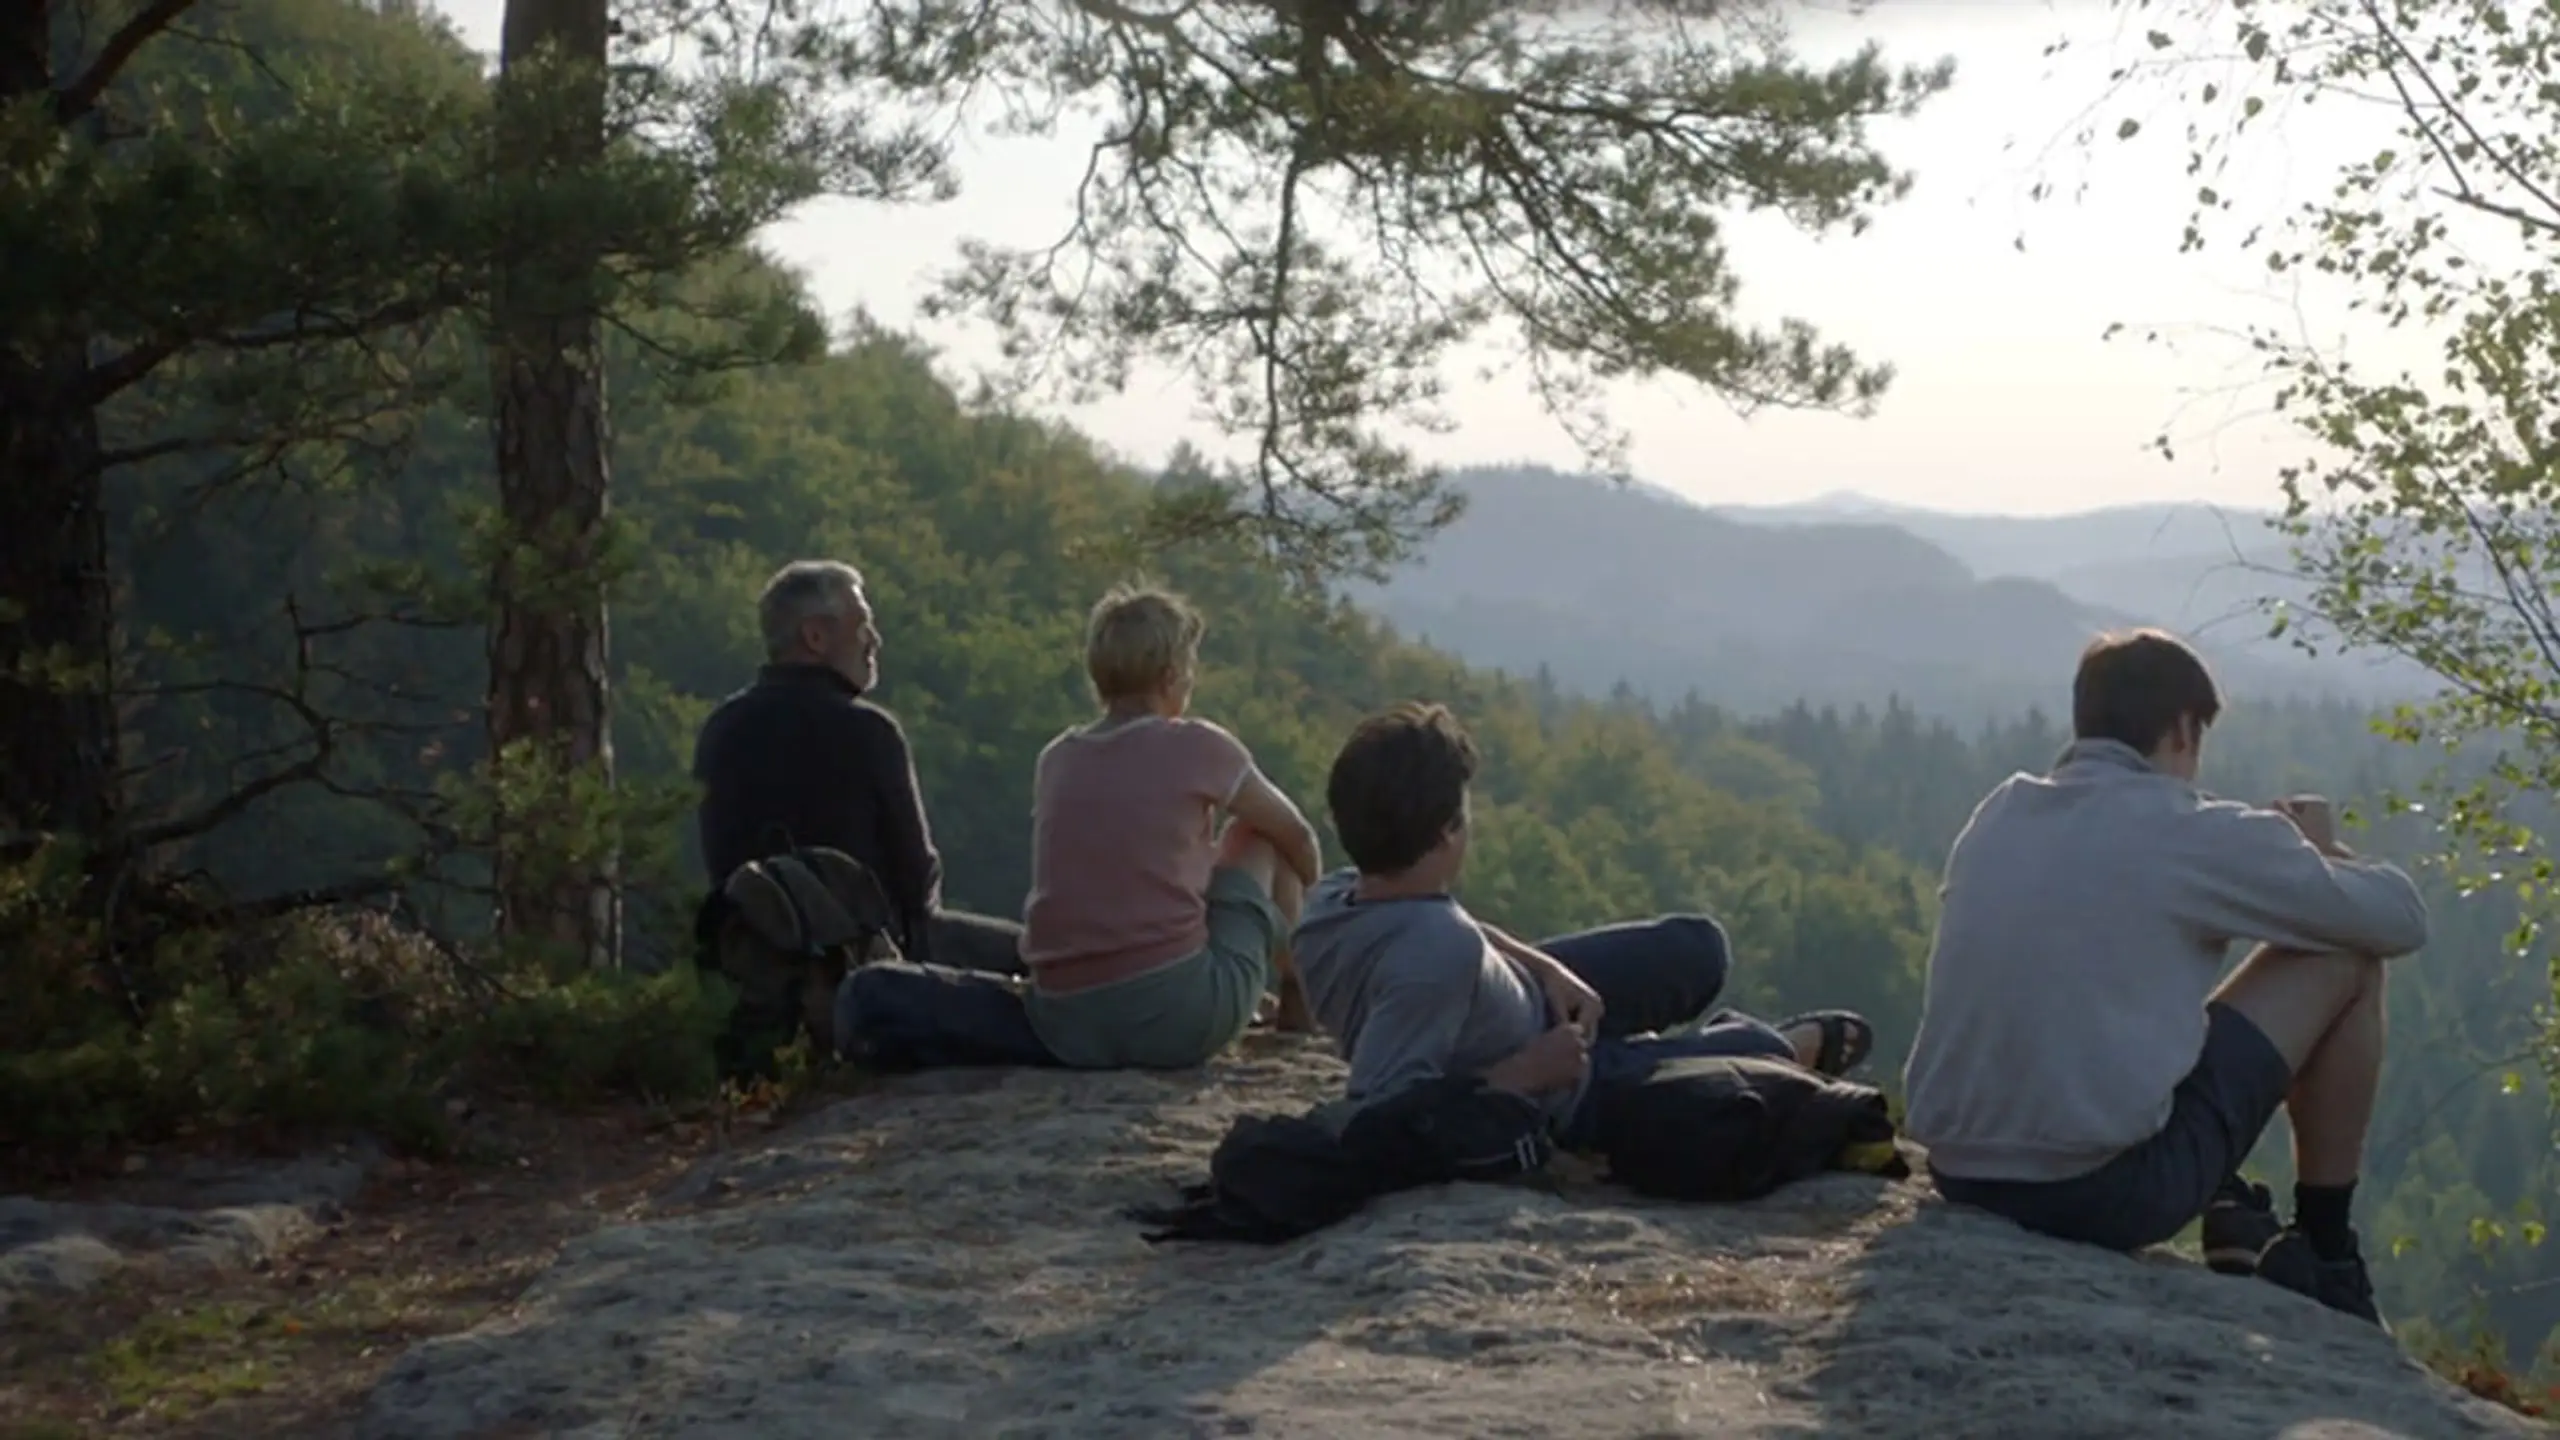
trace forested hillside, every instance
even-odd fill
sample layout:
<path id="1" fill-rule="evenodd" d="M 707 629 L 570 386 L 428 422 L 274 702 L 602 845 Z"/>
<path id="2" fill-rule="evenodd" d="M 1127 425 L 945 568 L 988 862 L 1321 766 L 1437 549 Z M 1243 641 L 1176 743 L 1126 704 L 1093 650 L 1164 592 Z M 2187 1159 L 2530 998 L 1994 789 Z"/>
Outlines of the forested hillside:
<path id="1" fill-rule="evenodd" d="M 188 1131 L 386 1122 L 434 1130 L 431 1098 L 493 1059 L 655 1090 L 680 1082 L 717 1005 L 675 962 L 702 882 L 685 864 L 682 763 L 695 720 L 756 664 L 749 606 L 760 578 L 793 555 L 838 554 L 862 564 L 891 639 L 885 695 L 912 731 L 956 901 L 1009 911 L 1023 889 L 1028 770 L 1037 746 L 1084 707 L 1074 637 L 1092 596 L 1142 565 L 1190 589 L 1217 620 L 1201 697 L 1304 796 L 1351 717 L 1392 696 L 1428 692 L 1460 703 L 1488 748 L 1478 898 L 1523 931 L 1700 904 L 1725 912 L 1748 957 L 1745 999 L 1907 1011 L 1927 914 L 1915 871 L 1885 857 L 1862 862 L 1800 812 L 1687 777 L 1649 726 L 1582 707 L 1541 714 L 1522 689 L 1401 644 L 1307 585 L 1429 520 L 1431 476 L 1365 438 L 1378 376 L 1301 376 L 1284 401 L 1349 418 L 1311 430 L 1271 417 L 1287 469 L 1329 465 L 1321 492 L 1223 471 L 1171 510 L 1071 434 L 962 406 L 902 339 L 825 333 L 795 286 L 734 243 L 790 203 L 832 185 L 890 199 L 940 164 L 926 136 L 858 134 L 865 84 L 966 89 L 969 77 L 903 64 L 890 37 L 808 24 L 724 36 L 727 12 L 667 17 L 718 64 L 678 76 L 635 36 L 609 82 L 594 63 L 604 27 L 511 18 L 498 77 L 429 13 L 320 0 L 133 6 L 8 11 L 32 61 L 4 78 L 29 127 L 11 174 L 12 301 L 0 338 L 13 550 L 0 577 L 0 737 L 15 748 L 0 826 L 0 905 L 22 1003 L 0 1017 L 0 1106 L 9 1139 L 58 1150 Z M 1816 229 L 1899 193 L 1862 127 L 1942 89 L 1947 74 L 1861 58 L 1806 77 L 1714 47 L 1616 46 L 1615 69 L 1675 98 L 1747 90 L 1735 112 L 1819 129 L 1735 203 L 1798 207 Z M 1885 376 L 1795 328 L 1647 358 L 1650 367 L 1820 407 L 1868 404 Z M 1054 77 L 1063 106 L 1103 79 L 1045 49 L 1075 36 L 927 6 L 962 61 Z M 1717 168 L 1576 243 L 1657 264 L 1636 230 L 1675 234 L 1735 176 Z M 1332 323 L 1379 291 L 1283 258 L 1282 328 Z M 1632 150 L 1533 144 L 1541 186 L 1573 167 L 1677 164 L 1686 144 Z M 1432 128 L 1465 121 L 1417 100 L 1413 121 L 1365 128 L 1388 168 L 1440 153 Z M 1276 163 L 1265 128 L 1184 113 L 1184 139 Z M 1217 207 L 1095 245 L 1185 252 Z M 1158 344 L 1149 316 L 1119 307 L 1110 333 L 1071 326 L 1059 344 Z M 1717 327 L 1730 285 L 1694 285 L 1687 322 Z M 1408 49 L 1473 43 L 1437 28 L 1384 38 Z M 1235 35 L 1212 26 L 1170 37 L 1223 55 Z M 1650 137 L 1721 112 L 1683 100 Z M 1285 30 L 1309 17 L 1245 6 L 1244 20 Z M 1038 284 L 985 277 L 991 307 Z M 1415 279 L 1453 318 L 1476 301 Z M 1138 187 L 1171 144 L 1135 147 Z M 1389 173 L 1345 157 L 1359 186 Z"/>
<path id="2" fill-rule="evenodd" d="M 684 404 L 628 361 L 618 373 L 623 564 L 617 673 L 628 695 L 616 743 L 633 782 L 675 784 L 699 717 L 756 664 L 751 597 L 774 565 L 796 555 L 841 555 L 865 569 L 885 634 L 883 699 L 909 726 L 955 903 L 1012 912 L 1026 882 L 1028 778 L 1037 748 L 1087 707 L 1077 648 L 1084 605 L 1134 564 L 1123 542 L 1144 488 L 1066 430 L 963 406 L 909 342 L 868 334 L 814 364 L 730 380 L 707 404 Z M 1793 708 L 1752 720 L 1695 700 L 1655 712 L 1627 696 L 1600 703 L 1457 664 L 1349 608 L 1311 609 L 1243 553 L 1200 544 L 1145 565 L 1198 598 L 1213 618 L 1198 706 L 1244 735 L 1276 777 L 1320 814 L 1322 770 L 1345 727 L 1364 708 L 1408 694 L 1448 699 L 1469 716 L 1489 754 L 1468 895 L 1483 912 L 1533 934 L 1666 909 L 1707 908 L 1732 927 L 1742 962 L 1736 1001 L 1762 1010 L 1849 1003 L 1879 1020 L 1879 1074 L 1891 1080 L 1915 1024 L 1936 864 L 1976 798 L 2005 773 L 2046 763 L 2065 737 L 2043 713 L 1962 733 L 1902 706 Z M 2492 1262 L 2469 1254 L 2473 1218 L 2514 1217 L 2514 1237 L 2555 1185 L 2539 1079 L 2521 1051 L 2540 975 L 2506 957 L 2507 907 L 2437 889 L 2437 943 L 2395 975 L 2396 1057 L 2378 1133 L 2367 1225 L 2392 1253 L 2381 1279 L 2395 1315 L 2467 1330 L 2474 1285 L 2500 1290 L 2487 1315 L 2523 1350 L 2560 1322 L 2560 1304 L 2530 1287 L 2547 1262 L 2511 1241 Z M 136 589 L 163 644 L 206 668 L 285 690 L 298 654 L 281 616 L 291 596 L 311 622 L 363 609 L 384 579 L 425 601 L 466 553 L 479 421 L 443 411 L 402 466 L 355 487 L 190 507 L 184 533 L 131 537 Z M 352 743 L 331 762 L 345 792 L 418 793 L 466 768 L 478 739 L 469 714 L 479 638 L 465 626 L 395 629 L 336 658 L 346 673 L 398 678 L 403 712 L 442 729 Z M 2243 706 L 2216 732 L 2207 783 L 2250 797 L 2312 787 L 2359 802 L 2415 780 L 2418 755 L 2380 740 L 2345 706 Z M 306 794 L 268 805 L 201 842 L 195 859 L 243 891 L 328 883 L 370 846 L 419 844 L 374 797 Z M 700 881 L 677 857 L 681 805 L 662 811 L 655 846 L 668 862 L 634 904 L 657 919 L 634 942 L 663 961 Z M 195 757 L 228 762 L 248 737 L 211 740 L 203 707 L 172 700 L 143 713 L 141 729 L 174 786 Z M 2402 820 L 2359 843 L 2402 857 L 2423 852 L 2425 828 Z"/>
<path id="3" fill-rule="evenodd" d="M 616 668 L 629 696 L 616 746 L 635 781 L 680 777 L 697 719 L 758 663 L 751 602 L 764 576 L 784 559 L 811 554 L 847 557 L 866 571 L 885 636 L 883 700 L 909 727 L 954 902 L 1011 912 L 1026 886 L 1029 767 L 1041 744 L 1087 711 L 1079 642 L 1084 607 L 1131 564 L 1116 542 L 1136 516 L 1143 490 L 1074 435 L 1024 420 L 966 412 L 905 341 L 874 335 L 811 366 L 738 380 L 703 407 L 672 406 L 636 371 L 624 377 L 620 451 L 625 564 Z M 1662 735 L 1640 718 L 1585 705 L 1536 706 L 1530 690 L 1403 643 L 1355 611 L 1310 609 L 1243 554 L 1206 545 L 1158 556 L 1152 569 L 1199 600 L 1213 619 L 1198 705 L 1248 739 L 1276 778 L 1314 805 L 1333 746 L 1362 709 L 1412 693 L 1450 699 L 1470 718 L 1491 756 L 1472 887 L 1487 910 L 1528 931 L 1550 931 L 1626 914 L 1706 904 L 1731 917 L 1765 1002 L 1833 1000 L 1904 1011 L 1925 919 L 1917 870 L 1819 831 L 1783 756 L 1739 740 L 1719 754 L 1718 784 L 1684 772 Z M 434 577 L 455 569 L 481 439 L 468 416 L 439 415 L 401 472 L 364 493 L 198 510 L 187 522 L 188 573 L 142 564 L 153 628 L 200 663 L 282 688 L 295 655 L 273 621 L 265 645 L 243 618 L 281 617 L 290 576 L 312 607 L 363 567 Z M 414 630 L 340 661 L 352 673 L 401 673 L 412 709 L 450 716 L 451 733 L 352 748 L 337 763 L 385 790 L 414 791 L 472 758 L 467 698 L 478 638 L 462 630 Z M 365 799 L 303 797 L 203 842 L 199 860 L 244 889 L 323 883 L 379 809 Z M 144 724 L 152 746 L 172 755 L 233 753 L 189 738 L 204 717 L 172 704 Z"/>
<path id="4" fill-rule="evenodd" d="M 732 251 L 615 322 L 609 356 L 611 504 L 598 562 L 563 587 L 611 595 L 612 738 L 620 793 L 513 794 L 488 779 L 494 573 L 521 538 L 496 522 L 483 336 L 458 307 L 402 323 L 400 351 L 325 352 L 371 388 L 324 432 L 269 433 L 259 448 L 138 441 L 256 381 L 280 413 L 310 397 L 272 372 L 173 364 L 98 401 L 118 458 L 83 470 L 105 513 L 113 606 L 82 613 L 113 646 L 112 677 L 113 721 L 117 865 L 1 822 L 0 919 L 17 1000 L 0 1015 L 0 1153 L 91 1162 L 127 1143 L 225 1130 L 270 1137 L 398 1122 L 397 1141 L 434 1144 L 448 1093 L 502 1059 L 510 1081 L 665 1093 L 700 1084 L 721 998 L 681 964 L 702 879 L 687 857 L 685 763 L 696 723 L 758 663 L 752 599 L 787 559 L 829 555 L 862 568 L 886 639 L 880 697 L 907 725 L 955 905 L 1013 912 L 1027 881 L 1029 775 L 1039 746 L 1088 709 L 1078 650 L 1085 607 L 1109 584 L 1144 571 L 1186 590 L 1211 617 L 1197 706 L 1247 739 L 1269 772 L 1319 815 L 1324 765 L 1356 715 L 1409 695 L 1454 703 L 1486 749 L 1466 898 L 1487 917 L 1532 936 L 1657 911 L 1706 909 L 1731 930 L 1740 962 L 1730 1002 L 1764 1012 L 1842 1004 L 1873 1016 L 1889 1085 L 1916 1026 L 1938 860 L 1977 796 L 2009 770 L 2047 762 L 2063 737 L 2024 697 L 2059 691 L 2058 668 L 1987 677 L 1919 647 L 1982 621 L 2059 668 L 2097 615 L 2047 586 L 1986 587 L 1916 538 L 1869 526 L 1828 536 L 1875 590 L 1834 594 L 1778 541 L 1709 515 L 1733 562 L 1683 549 L 1650 511 L 1618 537 L 1656 546 L 1632 572 L 1616 549 L 1557 550 L 1589 490 L 1520 491 L 1539 545 L 1486 559 L 1480 573 L 1579 593 L 1571 624 L 1457 599 L 1412 613 L 1440 639 L 1500 641 L 1515 676 L 1472 667 L 1313 589 L 1232 532 L 1141 549 L 1155 488 L 1065 428 L 959 398 L 918 341 L 859 327 L 829 339 L 793 279 Z M 2560 1266 L 2539 1245 L 2542 1203 L 2560 1187 L 2543 1087 L 2522 1047 L 2551 991 L 2540 966 L 2508 955 L 2509 903 L 2436 887 L 2436 943 L 2394 974 L 2397 1045 L 2367 1195 L 2389 1310 L 2457 1334 L 2482 1312 L 2521 1353 L 2560 1325 Z M 543 836 L 628 881 L 630 975 L 513 971 L 490 939 L 491 857 L 514 814 L 548 809 Z M 2380 741 L 2352 708 L 2244 703 L 2208 754 L 2208 785 L 2251 798 L 2311 787 L 2356 802 L 2410 785 L 2424 756 Z M 397 33 L 401 68 L 468 92 L 477 60 L 409 21 L 306 0 L 368 42 Z M 1697 687 L 1723 704 L 1574 699 L 1554 674 L 1599 692 L 1630 674 L 1587 637 L 1648 638 L 1653 694 Z M 2422 820 L 2379 827 L 2368 848 L 2414 862 L 2434 844 Z M 1960 731 L 1885 697 L 1925 683 L 1967 721 Z M 1697 570 L 1735 581 L 1705 603 L 1646 592 Z M 1831 702 L 1787 707 L 1809 662 Z M 704 365 L 723 348 L 779 366 Z"/>
<path id="5" fill-rule="evenodd" d="M 1016 417 L 966 410 L 907 341 L 866 334 L 815 363 L 729 379 L 704 403 L 685 403 L 627 354 L 619 365 L 616 676 L 625 698 L 614 738 L 635 803 L 634 959 L 661 965 L 680 951 L 701 879 L 678 855 L 685 817 L 680 782 L 696 720 L 758 663 L 751 602 L 765 574 L 795 555 L 840 555 L 865 569 L 886 637 L 882 698 L 910 730 L 954 903 L 1012 912 L 1025 888 L 1030 765 L 1041 743 L 1086 711 L 1078 644 L 1084 608 L 1109 582 L 1145 568 L 1186 589 L 1213 618 L 1198 705 L 1248 739 L 1275 777 L 1315 808 L 1332 747 L 1364 708 L 1416 693 L 1456 703 L 1489 754 L 1469 891 L 1483 911 L 1532 934 L 1669 909 L 1707 908 L 1727 921 L 1744 961 L 1735 1000 L 1760 1008 L 1847 1003 L 1877 1015 L 1890 1051 L 1907 1042 L 1931 902 L 1921 866 L 1822 830 L 1800 768 L 1766 744 L 1728 735 L 1690 765 L 1646 718 L 1558 700 L 1397 640 L 1371 618 L 1302 600 L 1248 553 L 1207 541 L 1139 561 L 1125 547 L 1146 491 L 1073 434 Z M 475 939 L 486 917 L 460 789 L 482 743 L 474 709 L 481 638 L 468 620 L 485 422 L 459 407 L 425 413 L 404 452 L 304 483 L 204 490 L 178 468 L 141 477 L 118 546 L 154 686 L 131 709 L 137 749 L 155 757 L 142 797 L 155 808 L 198 808 L 290 768 L 298 777 L 189 843 L 180 858 L 244 897 L 319 887 L 393 868 L 402 908 L 456 939 Z M 131 1130 L 175 1119 L 131 1096 L 102 1095 L 95 1124 Z M 13 1073 L 41 1097 L 44 1065 L 24 1062 Z M 329 713 L 325 750 L 314 745 L 307 711 Z"/>

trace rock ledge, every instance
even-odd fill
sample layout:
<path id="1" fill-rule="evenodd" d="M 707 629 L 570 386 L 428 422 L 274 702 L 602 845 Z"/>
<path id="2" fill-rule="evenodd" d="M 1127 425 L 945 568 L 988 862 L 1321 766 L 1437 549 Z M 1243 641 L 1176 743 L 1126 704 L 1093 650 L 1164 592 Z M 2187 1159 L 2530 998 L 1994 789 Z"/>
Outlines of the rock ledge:
<path id="1" fill-rule="evenodd" d="M 2165 1256 L 2129 1260 L 2041 1239 L 1929 1198 L 1920 1186 L 1834 1175 L 1743 1207 L 1638 1203 L 1605 1186 L 1455 1187 L 1391 1197 L 1344 1224 L 1287 1247 L 1147 1246 L 1118 1210 L 1193 1177 L 1235 1114 L 1311 1104 L 1340 1082 L 1336 1062 L 1305 1043 L 1257 1038 L 1246 1056 L 1190 1076 L 959 1073 L 887 1085 L 702 1168 L 664 1197 L 657 1218 L 580 1239 L 508 1315 L 406 1354 L 373 1391 L 360 1432 L 374 1440 L 458 1440 L 465 1436 L 1014 1437 L 1850 1437 L 2193 1436 L 2201 1439 L 2546 1435 L 2550 1432 L 2435 1380 L 2378 1333 L 2264 1284 L 2227 1279 Z"/>

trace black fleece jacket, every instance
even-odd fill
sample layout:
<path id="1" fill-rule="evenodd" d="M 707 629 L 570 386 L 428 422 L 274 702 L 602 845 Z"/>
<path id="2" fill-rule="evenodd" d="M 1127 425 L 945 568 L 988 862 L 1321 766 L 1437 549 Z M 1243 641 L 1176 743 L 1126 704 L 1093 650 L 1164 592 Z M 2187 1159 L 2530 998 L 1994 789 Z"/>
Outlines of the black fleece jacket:
<path id="1" fill-rule="evenodd" d="M 912 957 L 923 958 L 926 920 L 940 907 L 941 862 L 931 837 L 904 731 L 891 713 L 864 699 L 852 683 L 830 668 L 813 665 L 767 665 L 752 685 L 724 699 L 703 725 L 695 746 L 693 776 L 703 789 L 698 815 L 699 839 L 714 889 L 740 865 L 805 845 L 840 849 L 872 870 L 899 916 L 901 945 Z"/>

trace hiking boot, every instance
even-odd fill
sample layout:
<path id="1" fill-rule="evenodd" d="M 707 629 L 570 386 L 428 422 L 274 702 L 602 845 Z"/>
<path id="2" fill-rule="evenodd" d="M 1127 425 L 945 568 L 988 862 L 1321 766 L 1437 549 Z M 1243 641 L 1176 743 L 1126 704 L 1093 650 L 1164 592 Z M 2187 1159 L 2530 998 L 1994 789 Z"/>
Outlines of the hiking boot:
<path id="1" fill-rule="evenodd" d="M 2358 1251 L 2351 1250 L 2345 1258 L 2334 1260 L 2318 1260 L 2316 1297 L 2326 1306 L 2387 1330 L 2378 1309 L 2372 1281 L 2365 1260 Z"/>
<path id="2" fill-rule="evenodd" d="M 2259 1273 L 2262 1254 L 2285 1230 L 2275 1214 L 2273 1197 L 2265 1184 L 2225 1185 L 2208 1204 L 2201 1219 L 2201 1242 L 2206 1263 L 2214 1272 L 2243 1277 Z"/>
<path id="3" fill-rule="evenodd" d="M 2287 1228 L 2261 1254 L 2256 1274 L 2261 1278 L 2319 1301 L 2322 1305 L 2387 1330 L 2379 1313 L 2369 1272 L 2362 1255 L 2352 1249 L 2346 1257 L 2332 1260 L 2319 1256 L 2306 1235 L 2297 1229 Z"/>

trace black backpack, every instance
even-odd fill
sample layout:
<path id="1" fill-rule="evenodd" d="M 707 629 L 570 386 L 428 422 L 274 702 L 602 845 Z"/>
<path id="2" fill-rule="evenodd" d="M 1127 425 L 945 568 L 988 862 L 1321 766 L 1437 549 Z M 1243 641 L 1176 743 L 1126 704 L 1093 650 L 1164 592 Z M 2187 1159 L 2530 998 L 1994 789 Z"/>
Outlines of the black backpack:
<path id="1" fill-rule="evenodd" d="M 1323 1106 L 1300 1116 L 1250 1115 L 1235 1120 L 1211 1157 L 1209 1182 L 1184 1188 L 1177 1206 L 1130 1208 L 1128 1216 L 1152 1227 L 1149 1242 L 1217 1240 L 1280 1244 L 1344 1220 L 1378 1195 L 1438 1183 L 1513 1179 L 1539 1171 L 1553 1154 L 1544 1112 L 1534 1102 L 1467 1077 L 1443 1077 L 1423 1082 L 1352 1112 L 1337 1133 Z"/>
<path id="2" fill-rule="evenodd" d="M 834 1050 L 833 1020 L 836 991 L 849 968 L 899 956 L 886 896 L 868 868 L 842 851 L 806 846 L 742 865 L 705 901 L 695 924 L 700 969 L 724 978 L 736 992 L 736 1003 L 717 1047 L 721 1073 L 732 1078 L 767 1076 L 773 1072 L 775 1053 L 805 1033 L 824 1055 Z"/>
<path id="3" fill-rule="evenodd" d="M 1639 1083 L 1612 1087 L 1598 1117 L 1597 1147 L 1608 1162 L 1610 1179 L 1643 1196 L 1684 1201 L 1741 1201 L 1759 1198 L 1794 1180 L 1835 1169 L 1853 1169 L 1900 1179 L 1910 1173 L 1893 1142 L 1897 1133 L 1881 1091 L 1776 1060 L 1751 1057 L 1693 1057 L 1665 1062 Z"/>

